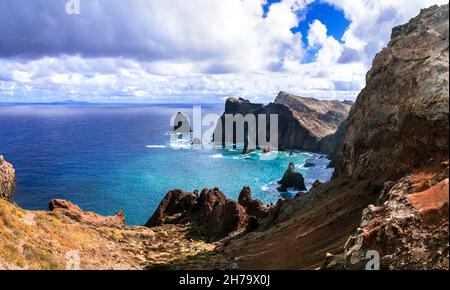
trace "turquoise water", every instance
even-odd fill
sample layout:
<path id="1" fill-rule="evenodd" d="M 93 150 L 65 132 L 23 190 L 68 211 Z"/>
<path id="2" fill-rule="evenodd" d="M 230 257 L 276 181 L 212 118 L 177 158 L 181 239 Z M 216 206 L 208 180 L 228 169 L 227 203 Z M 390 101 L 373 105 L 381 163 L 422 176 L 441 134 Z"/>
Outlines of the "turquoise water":
<path id="1" fill-rule="evenodd" d="M 15 165 L 17 176 L 17 188 L 14 201 L 26 209 L 46 209 L 49 199 L 62 198 L 75 202 L 84 209 L 98 212 L 105 215 L 113 214 L 121 208 L 125 211 L 127 223 L 134 225 L 144 224 L 152 214 L 165 194 L 171 189 L 180 188 L 186 191 L 198 189 L 218 187 L 230 198 L 237 199 L 242 186 L 251 186 L 254 196 L 266 203 L 274 203 L 281 197 L 288 198 L 294 196 L 294 191 L 281 196 L 276 189 L 276 181 L 281 178 L 291 160 L 305 176 L 309 188 L 315 180 L 328 181 L 334 170 L 326 167 L 329 161 L 316 154 L 296 152 L 291 156 L 283 152 L 278 152 L 274 160 L 263 160 L 259 151 L 243 157 L 238 150 L 193 150 L 188 142 L 179 142 L 175 148 L 170 142 L 170 118 L 179 111 L 192 116 L 192 105 L 99 105 L 79 106 L 45 105 L 10 105 L 0 107 L 0 154 Z M 202 114 L 222 114 L 223 105 L 203 105 Z M 318 165 L 312 168 L 301 168 L 305 162 L 312 162 Z"/>

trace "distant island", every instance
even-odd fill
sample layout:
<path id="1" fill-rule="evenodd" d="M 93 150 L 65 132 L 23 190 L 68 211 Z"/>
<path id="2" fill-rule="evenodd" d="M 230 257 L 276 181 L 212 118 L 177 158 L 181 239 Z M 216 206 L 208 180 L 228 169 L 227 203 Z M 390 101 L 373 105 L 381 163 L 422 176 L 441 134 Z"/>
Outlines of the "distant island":
<path id="1" fill-rule="evenodd" d="M 69 99 L 67 100 L 57 101 L 49 103 L 49 104 L 56 105 L 92 105 L 92 103 L 85 101 L 77 101 Z"/>

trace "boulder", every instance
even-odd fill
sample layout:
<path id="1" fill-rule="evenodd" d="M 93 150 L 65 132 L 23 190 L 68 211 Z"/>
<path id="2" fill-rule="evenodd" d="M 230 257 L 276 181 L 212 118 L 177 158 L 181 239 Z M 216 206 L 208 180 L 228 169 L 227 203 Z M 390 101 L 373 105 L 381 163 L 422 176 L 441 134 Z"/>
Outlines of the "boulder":
<path id="1" fill-rule="evenodd" d="M 268 209 L 260 200 L 256 200 L 252 199 L 250 187 L 244 187 L 241 191 L 238 199 L 238 203 L 245 208 L 247 215 L 255 217 L 258 219 L 261 219 L 266 217 L 268 213 Z"/>
<path id="2" fill-rule="evenodd" d="M 288 167 L 283 177 L 278 183 L 281 185 L 278 189 L 278 191 L 283 192 L 287 192 L 288 188 L 291 188 L 295 190 L 301 191 L 305 191 L 307 190 L 304 182 L 304 178 L 302 174 L 295 171 L 295 165 L 292 161 Z"/>
<path id="3" fill-rule="evenodd" d="M 6 162 L 4 158 L 0 154 L 0 199 L 3 199 L 9 202 L 11 202 L 13 198 L 15 188 L 16 184 L 16 180 L 15 171 L 13 167 L 10 163 Z"/>

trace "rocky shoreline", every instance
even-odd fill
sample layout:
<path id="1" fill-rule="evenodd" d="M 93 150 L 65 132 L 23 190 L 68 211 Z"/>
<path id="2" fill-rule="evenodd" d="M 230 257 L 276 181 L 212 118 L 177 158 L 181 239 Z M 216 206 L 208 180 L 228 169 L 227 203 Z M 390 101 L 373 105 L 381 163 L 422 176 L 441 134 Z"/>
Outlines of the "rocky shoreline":
<path id="1" fill-rule="evenodd" d="M 331 181 L 324 184 L 318 183 L 306 194 L 300 194 L 293 200 L 280 200 L 274 205 L 265 205 L 251 197 L 251 188 L 243 187 L 237 202 L 229 199 L 217 188 L 190 193 L 178 189 L 169 192 L 144 227 L 126 227 L 124 212 L 108 217 L 85 211 L 67 201 L 53 200 L 49 206 L 50 212 L 24 211 L 11 203 L 15 185 L 14 169 L 0 155 L 0 232 L 12 233 L 0 237 L 0 269 L 60 269 L 65 267 L 65 255 L 72 250 L 79 251 L 84 269 L 364 269 L 368 263 L 367 253 L 374 251 L 380 255 L 380 269 L 449 269 L 448 210 L 449 150 L 448 145 L 449 123 L 449 50 L 448 5 L 426 8 L 408 23 L 393 29 L 392 38 L 387 47 L 377 55 L 367 76 L 367 83 L 354 105 L 342 102 L 318 106 L 316 100 L 296 97 L 282 92 L 274 103 L 266 106 L 235 98 L 227 100 L 225 113 L 281 113 L 280 132 L 280 149 L 295 148 L 317 152 L 326 151 L 332 158 L 336 171 Z M 339 114 L 329 107 L 342 106 L 350 110 L 347 120 L 345 114 Z M 292 184 L 289 175 L 282 179 L 285 187 Z M 310 128 L 320 126 L 316 133 Z M 291 167 L 287 175 L 295 172 Z"/>

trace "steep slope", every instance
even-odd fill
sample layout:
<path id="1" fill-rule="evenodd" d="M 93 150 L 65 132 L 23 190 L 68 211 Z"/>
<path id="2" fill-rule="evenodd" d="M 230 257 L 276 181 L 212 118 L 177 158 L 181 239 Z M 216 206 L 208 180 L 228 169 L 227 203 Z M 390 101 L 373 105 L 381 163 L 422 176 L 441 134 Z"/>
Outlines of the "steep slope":
<path id="1" fill-rule="evenodd" d="M 367 84 L 358 97 L 348 119 L 348 131 L 337 167 L 338 174 L 354 177 L 365 177 L 378 175 L 382 173 L 392 179 L 420 166 L 434 155 L 445 157 L 448 153 L 448 113 L 448 57 L 448 7 L 435 7 L 425 10 L 407 24 L 397 27 L 393 30 L 391 43 L 375 57 L 372 68 L 367 75 Z"/>
<path id="2" fill-rule="evenodd" d="M 334 100 L 330 101 L 323 100 L 319 100 L 312 98 L 306 98 L 292 95 L 285 92 L 280 92 L 276 98 L 274 103 L 284 105 L 299 113 L 297 119 L 303 127 L 305 127 L 313 135 L 320 139 L 331 134 L 335 133 L 338 127 L 347 117 L 351 108 L 352 103 Z"/>
<path id="3" fill-rule="evenodd" d="M 80 269 L 142 269 L 171 268 L 208 269 L 212 267 L 222 268 L 227 262 L 219 256 L 212 253 L 216 245 L 204 242 L 201 236 L 196 235 L 189 226 L 175 225 L 166 225 L 150 228 L 124 225 L 123 217 L 120 213 L 116 216 L 106 217 L 90 212 L 85 212 L 75 205 L 65 201 L 52 201 L 51 205 L 52 211 L 27 211 L 0 199 L 0 269 L 73 269 L 79 260 Z"/>
<path id="4" fill-rule="evenodd" d="M 295 200 L 282 202 L 271 212 L 259 231 L 234 240 L 222 250 L 227 257 L 234 257 L 241 268 L 254 269 L 318 268 L 325 260 L 325 253 L 330 252 L 336 254 L 345 252 L 342 257 L 327 261 L 326 268 L 360 268 L 364 266 L 366 250 L 379 250 L 382 268 L 403 269 L 448 268 L 448 171 L 448 24 L 448 5 L 432 7 L 424 10 L 407 24 L 394 29 L 391 43 L 375 58 L 373 66 L 367 76 L 367 86 L 361 93 L 349 115 L 344 144 L 336 160 L 336 174 L 331 182 L 313 189 L 307 194 Z"/>

